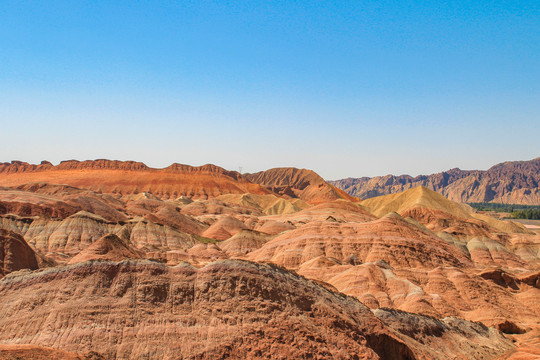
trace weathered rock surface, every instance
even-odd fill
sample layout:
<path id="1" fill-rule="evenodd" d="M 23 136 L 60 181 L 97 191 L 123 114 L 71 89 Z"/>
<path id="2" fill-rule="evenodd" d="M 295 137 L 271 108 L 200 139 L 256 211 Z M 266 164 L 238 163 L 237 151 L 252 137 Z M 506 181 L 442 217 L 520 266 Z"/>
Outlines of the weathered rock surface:
<path id="1" fill-rule="evenodd" d="M 78 354 L 51 348 L 33 345 L 12 345 L 0 344 L 0 360 L 49 360 L 53 359 L 58 360 L 104 360 L 106 359 L 96 352 L 90 352 L 83 354 Z"/>
<path id="2" fill-rule="evenodd" d="M 540 235 L 512 222 L 504 222 L 473 211 L 469 206 L 452 202 L 436 192 L 423 187 L 360 202 L 345 200 L 314 173 L 292 169 L 275 169 L 257 179 L 277 193 L 236 193 L 220 187 L 224 176 L 256 186 L 237 174 L 210 168 L 206 170 L 178 167 L 165 170 L 149 169 L 137 162 L 67 162 L 55 167 L 47 163 L 37 166 L 19 163 L 4 165 L 0 180 L 35 175 L 38 182 L 0 190 L 0 227 L 13 238 L 27 242 L 26 248 L 10 250 L 9 261 L 33 251 L 37 266 L 24 265 L 27 269 L 47 268 L 34 273 L 15 267 L 0 283 L 0 314 L 14 314 L 0 319 L 0 343 L 52 347 L 58 351 L 70 351 L 84 357 L 87 351 L 98 351 L 108 358 L 169 358 L 262 357 L 365 358 L 465 359 L 534 354 L 538 345 L 531 340 L 540 320 Z M 86 188 L 41 183 L 38 174 L 62 173 L 127 172 L 123 178 L 151 179 L 152 192 L 126 188 L 118 176 L 107 180 L 118 184 L 115 193 L 99 192 L 99 182 Z M 194 195 L 195 199 L 166 190 L 170 187 L 190 185 L 211 190 Z M 296 271 L 311 282 L 277 266 L 225 260 L 232 258 L 274 263 Z M 519 346 L 516 350 L 498 332 L 470 320 L 498 329 Z M 182 184 L 173 183 L 185 175 L 192 179 Z M 219 183 L 205 183 L 207 175 Z M 381 342 L 393 344 L 381 351 Z M 376 318 L 357 299 L 375 312 Z M 180 176 L 170 182 L 170 173 Z M 335 290 L 358 299 L 346 298 Z"/>
<path id="3" fill-rule="evenodd" d="M 324 256 L 344 261 L 353 254 L 362 262 L 384 260 L 393 266 L 418 267 L 435 267 L 443 265 L 450 265 L 460 267 L 471 266 L 472 263 L 466 254 L 439 238 L 423 231 L 417 227 L 407 222 L 398 215 L 391 215 L 371 222 L 355 223 L 356 222 L 341 223 L 333 221 L 314 221 L 306 224 L 294 230 L 289 231 L 268 242 L 260 249 L 248 254 L 248 259 L 256 261 L 269 261 L 296 270 L 301 264 L 320 256 Z"/>
<path id="4" fill-rule="evenodd" d="M 328 183 L 312 170 L 292 168 L 275 168 L 252 174 L 245 174 L 246 178 L 252 182 L 263 186 L 278 194 L 301 199 L 309 203 L 316 204 L 332 201 L 338 199 L 344 199 L 354 201 L 357 199 Z"/>
<path id="5" fill-rule="evenodd" d="M 145 192 L 150 192 L 160 198 L 173 199 L 183 196 L 187 196 L 191 198 L 208 198 L 230 193 L 243 193 L 266 194 L 271 193 L 267 189 L 252 183 L 236 172 L 228 171 L 214 165 L 207 165 L 196 167 L 179 164 L 173 164 L 163 169 L 152 169 L 141 163 L 130 161 L 116 161 L 106 160 L 84 161 L 68 160 L 54 166 L 49 163 L 36 165 L 20 162 L 4 163 L 0 164 L 0 185 L 9 186 L 16 186 L 36 182 L 60 183 L 105 193 L 111 193 L 124 195 Z"/>
<path id="6" fill-rule="evenodd" d="M 81 262 L 92 260 L 104 260 L 119 261 L 129 259 L 138 259 L 143 258 L 143 254 L 133 249 L 125 243 L 117 236 L 113 234 L 109 234 L 104 236 L 83 250 L 71 259 L 67 264 L 75 264 Z"/>
<path id="7" fill-rule="evenodd" d="M 149 262 L 96 262 L 70 266 L 62 270 L 53 269 L 31 274 L 18 274 L 4 278 L 0 283 L 0 312 L 18 315 L 0 318 L 0 340 L 4 343 L 29 343 L 42 346 L 49 346 L 68 351 L 98 351 L 106 357 L 121 359 L 152 358 L 263 358 L 284 356 L 297 358 L 314 357 L 385 359 L 414 359 L 413 352 L 399 340 L 362 304 L 352 299 L 330 292 L 315 284 L 288 272 L 271 266 L 236 261 L 226 261 L 209 265 L 200 270 L 187 266 L 172 268 Z"/>
<path id="8" fill-rule="evenodd" d="M 449 320 L 442 325 L 433 319 L 431 327 L 421 326 L 423 334 L 407 334 L 401 325 L 406 321 L 416 323 L 428 321 L 413 314 L 384 314 L 382 322 L 366 307 L 354 299 L 328 290 L 315 283 L 275 266 L 228 260 L 211 264 L 199 270 L 187 265 L 170 268 L 160 264 L 145 261 L 103 262 L 88 262 L 59 269 L 50 269 L 32 273 L 14 273 L 0 280 L 0 312 L 15 315 L 0 318 L 0 342 L 7 344 L 29 344 L 76 352 L 97 351 L 106 358 L 124 359 L 205 358 L 274 358 L 447 359 L 447 351 L 437 352 L 435 345 L 445 346 L 459 354 L 475 353 L 477 359 L 487 359 L 513 348 L 508 340 L 484 327 L 463 321 L 463 326 L 453 326 Z"/>
<path id="9" fill-rule="evenodd" d="M 38 269 L 38 260 L 33 250 L 26 242 L 22 236 L 7 230 L 0 229 L 0 277 L 10 273 L 11 272 L 23 269 Z"/>
<path id="10" fill-rule="evenodd" d="M 427 316 L 417 315 L 395 310 L 385 309 L 379 309 L 373 312 L 378 318 L 395 331 L 413 339 L 420 344 L 431 344 L 426 351 L 426 358 L 439 358 L 444 356 L 448 359 L 472 359 L 491 358 L 500 354 L 502 348 L 510 349 L 514 347 L 496 329 L 487 327 L 480 323 L 468 322 L 458 318 L 450 317 L 439 319 Z M 468 334 L 470 340 L 466 342 L 461 341 L 462 334 Z M 498 345 L 493 346 L 494 342 Z"/>
<path id="11" fill-rule="evenodd" d="M 370 178 L 366 177 L 360 178 L 351 178 L 328 182 L 352 195 L 364 199 L 395 193 L 420 186 L 424 186 L 432 190 L 439 192 L 453 201 L 462 202 L 490 202 L 519 204 L 540 205 L 540 157 L 529 161 L 517 161 L 500 163 L 485 171 L 474 170 L 468 171 L 453 169 L 440 173 L 429 175 L 421 175 L 413 178 L 407 175 L 397 176 L 389 175 Z"/>

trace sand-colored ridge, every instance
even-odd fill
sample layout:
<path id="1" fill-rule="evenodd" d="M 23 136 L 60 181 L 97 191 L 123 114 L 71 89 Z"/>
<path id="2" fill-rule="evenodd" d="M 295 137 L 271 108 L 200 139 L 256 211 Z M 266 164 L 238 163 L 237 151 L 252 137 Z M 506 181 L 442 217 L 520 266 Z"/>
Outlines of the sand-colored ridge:
<path id="1" fill-rule="evenodd" d="M 480 220 L 490 226 L 502 232 L 517 233 L 532 233 L 520 224 L 509 221 L 498 220 L 483 214 L 476 213 L 470 206 L 462 203 L 457 203 L 446 198 L 441 194 L 422 186 L 421 186 L 398 193 L 381 196 L 361 201 L 360 204 L 371 212 L 379 217 L 391 212 L 395 212 L 401 214 L 416 208 L 425 208 L 442 212 L 461 219 L 473 219 Z"/>
<path id="2" fill-rule="evenodd" d="M 221 249 L 231 256 L 236 257 L 242 256 L 247 254 L 262 247 L 266 243 L 271 240 L 274 236 L 260 232 L 252 230 L 245 229 L 238 232 L 238 233 L 226 240 L 219 243 Z"/>
<path id="3" fill-rule="evenodd" d="M 409 209 L 416 207 L 426 207 L 431 209 L 440 210 L 455 216 L 465 218 L 470 216 L 471 209 L 468 205 L 452 202 L 440 194 L 422 186 L 421 186 L 395 194 L 385 195 L 361 201 L 360 204 L 374 214 L 380 217 L 392 212 L 401 213 Z"/>
<path id="4" fill-rule="evenodd" d="M 284 199 L 272 194 L 263 195 L 251 194 L 225 194 L 227 195 L 222 195 L 217 198 L 218 199 L 225 202 L 254 208 L 267 215 L 278 215 L 289 214 L 297 212 L 308 207 L 308 204 L 299 199 Z"/>

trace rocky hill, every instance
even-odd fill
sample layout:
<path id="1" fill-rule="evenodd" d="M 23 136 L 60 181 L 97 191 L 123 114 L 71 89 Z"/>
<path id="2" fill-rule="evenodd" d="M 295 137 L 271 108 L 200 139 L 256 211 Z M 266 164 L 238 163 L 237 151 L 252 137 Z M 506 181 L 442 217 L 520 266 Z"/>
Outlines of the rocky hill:
<path id="1" fill-rule="evenodd" d="M 342 193 L 309 170 L 286 168 L 246 176 L 217 169 L 148 169 L 140 163 L 94 162 L 66 164 L 62 166 L 7 164 L 0 179 L 15 181 L 30 174 L 37 182 L 0 187 L 0 314 L 0 359 L 27 358 L 93 359 L 238 358 L 478 359 L 533 358 L 540 349 L 540 231 L 478 213 L 466 204 L 455 202 L 424 186 L 361 201 Z M 130 191 L 116 174 L 104 188 L 85 182 L 84 187 L 46 183 L 65 171 L 92 179 L 105 171 L 148 182 L 153 189 L 179 173 L 190 183 L 166 182 L 165 187 L 200 186 L 199 196 L 173 196 L 166 192 Z M 263 189 L 263 193 L 222 193 L 215 183 Z M 201 196 L 206 186 L 218 191 Z M 215 182 L 197 182 L 202 179 L 214 178 Z"/>
<path id="2" fill-rule="evenodd" d="M 246 178 L 251 181 L 267 188 L 278 194 L 287 196 L 293 198 L 298 198 L 313 204 L 321 203 L 338 199 L 343 199 L 355 201 L 354 197 L 335 187 L 327 182 L 315 172 L 311 170 L 293 168 L 290 167 L 286 168 L 275 168 L 251 174 L 245 174 Z"/>
<path id="3" fill-rule="evenodd" d="M 151 168 L 140 162 L 126 161 L 100 160 L 78 161 L 74 160 L 64 161 L 55 166 L 48 162 L 42 162 L 39 166 L 18 161 L 0 164 L 0 185 L 7 186 L 17 186 L 37 182 L 45 182 L 55 184 L 63 184 L 104 193 L 112 193 L 125 195 L 149 192 L 160 198 L 177 198 L 181 196 L 187 196 L 191 198 L 208 198 L 230 193 L 239 194 L 248 193 L 269 195 L 270 191 L 247 180 L 237 172 L 229 171 L 214 165 L 207 165 L 196 167 L 180 164 L 174 164 L 162 169 Z"/>
<path id="4" fill-rule="evenodd" d="M 423 186 L 442 194 L 451 200 L 459 202 L 488 202 L 533 205 L 540 205 L 540 157 L 529 161 L 514 161 L 497 164 L 486 171 L 474 170 L 473 171 L 454 169 L 431 175 L 422 175 L 415 177 L 404 175 L 399 176 L 389 175 L 370 178 L 366 177 L 360 178 L 349 178 L 329 182 L 335 186 L 351 195 L 364 199 L 396 193 L 419 186 Z"/>
<path id="5" fill-rule="evenodd" d="M 329 290 L 313 282 L 277 266 L 236 260 L 228 260 L 213 263 L 200 269 L 187 265 L 172 267 L 149 261 L 96 261 L 36 272 L 11 274 L 0 280 L 0 312 L 11 315 L 0 317 L 0 343 L 30 343 L 43 347 L 53 347 L 72 352 L 97 352 L 107 359 L 197 359 L 220 358 L 247 359 L 289 358 L 378 359 L 406 360 L 421 359 L 446 359 L 450 356 L 464 357 L 473 352 L 478 359 L 487 359 L 512 349 L 513 345 L 499 333 L 482 325 L 455 319 L 438 320 L 413 314 L 384 311 L 374 314 L 358 300 Z M 406 332 L 412 323 L 421 331 Z"/>
<path id="6" fill-rule="evenodd" d="M 242 175 L 234 171 L 229 171 L 212 164 L 195 167 L 176 163 L 161 169 L 151 168 L 140 162 L 99 159 L 83 161 L 72 160 L 64 161 L 55 166 L 45 160 L 39 165 L 18 161 L 7 163 L 0 163 L 0 186 L 31 188 L 40 187 L 34 183 L 57 184 L 91 190 L 101 193 L 127 195 L 147 192 L 161 199 L 174 199 L 184 196 L 193 199 L 206 199 L 233 194 L 274 195 L 280 197 L 299 199 L 311 203 L 318 203 L 339 199 L 355 200 L 350 195 L 328 183 L 312 170 L 289 168 L 276 168 L 254 174 Z M 65 207 L 57 211 L 74 212 L 73 207 Z"/>

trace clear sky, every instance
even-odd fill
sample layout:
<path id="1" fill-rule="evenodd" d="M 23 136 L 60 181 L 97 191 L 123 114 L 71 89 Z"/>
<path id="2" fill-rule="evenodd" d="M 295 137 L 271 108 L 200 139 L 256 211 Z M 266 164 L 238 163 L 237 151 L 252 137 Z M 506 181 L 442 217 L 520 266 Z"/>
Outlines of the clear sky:
<path id="1" fill-rule="evenodd" d="M 540 1 L 244 1 L 45 1 L 1 0 L 0 13 L 0 161 L 21 160 L 30 162 L 104 158 L 142 161 L 157 168 L 176 162 L 194 165 L 213 163 L 229 169 L 251 172 L 279 166 L 309 167 L 328 179 L 393 174 L 433 173 L 455 167 L 481 170 L 502 161 L 531 159 L 540 156 Z"/>

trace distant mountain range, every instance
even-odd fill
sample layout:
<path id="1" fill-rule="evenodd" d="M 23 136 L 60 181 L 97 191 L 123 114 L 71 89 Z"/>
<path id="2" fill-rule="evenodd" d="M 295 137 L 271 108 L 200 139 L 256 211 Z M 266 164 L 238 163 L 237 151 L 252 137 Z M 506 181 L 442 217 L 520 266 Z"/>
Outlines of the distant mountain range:
<path id="1" fill-rule="evenodd" d="M 351 195 L 364 199 L 401 192 L 405 190 L 419 186 L 423 186 L 442 194 L 451 200 L 459 202 L 486 202 L 535 205 L 540 205 L 540 157 L 529 161 L 515 161 L 500 163 L 485 171 L 477 170 L 461 170 L 457 168 L 439 173 L 414 177 L 403 175 L 398 176 L 390 175 L 374 177 L 350 178 L 328 182 Z"/>

